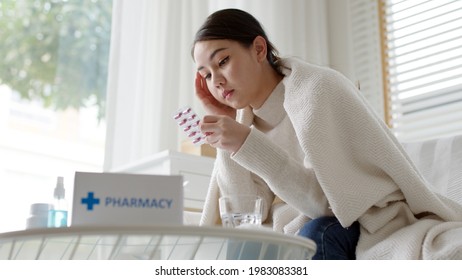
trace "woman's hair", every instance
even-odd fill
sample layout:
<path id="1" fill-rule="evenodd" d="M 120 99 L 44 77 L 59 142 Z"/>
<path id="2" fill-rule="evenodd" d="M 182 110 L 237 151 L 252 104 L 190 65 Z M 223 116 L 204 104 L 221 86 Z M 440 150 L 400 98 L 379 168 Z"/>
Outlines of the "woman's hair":
<path id="1" fill-rule="evenodd" d="M 211 14 L 206 20 L 196 33 L 191 52 L 192 56 L 193 55 L 196 42 L 211 40 L 232 40 L 238 42 L 247 48 L 251 46 L 254 40 L 257 36 L 261 36 L 266 40 L 267 48 L 267 59 L 272 67 L 277 73 L 282 74 L 279 68 L 278 61 L 279 59 L 277 50 L 269 40 L 264 30 L 258 20 L 250 14 L 244 11 L 237 9 L 224 9 Z"/>

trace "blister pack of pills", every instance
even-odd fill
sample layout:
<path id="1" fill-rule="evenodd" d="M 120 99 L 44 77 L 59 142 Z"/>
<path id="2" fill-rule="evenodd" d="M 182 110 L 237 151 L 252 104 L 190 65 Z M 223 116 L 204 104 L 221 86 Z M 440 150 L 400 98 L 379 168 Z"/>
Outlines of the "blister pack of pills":
<path id="1" fill-rule="evenodd" d="M 195 145 L 201 145 L 205 143 L 205 136 L 200 130 L 199 126 L 200 120 L 199 116 L 195 113 L 191 107 L 185 107 L 180 109 L 175 112 L 173 117 L 174 119 L 192 142 Z"/>

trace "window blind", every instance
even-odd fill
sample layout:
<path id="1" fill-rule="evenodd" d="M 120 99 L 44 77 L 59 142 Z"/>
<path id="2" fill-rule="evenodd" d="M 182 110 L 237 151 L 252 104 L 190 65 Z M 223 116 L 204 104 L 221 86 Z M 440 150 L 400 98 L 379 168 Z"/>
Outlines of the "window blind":
<path id="1" fill-rule="evenodd" d="M 385 90 L 390 112 L 390 126 L 399 140 L 405 141 L 421 140 L 458 134 L 462 134 L 462 0 L 379 0 L 383 43 Z"/>

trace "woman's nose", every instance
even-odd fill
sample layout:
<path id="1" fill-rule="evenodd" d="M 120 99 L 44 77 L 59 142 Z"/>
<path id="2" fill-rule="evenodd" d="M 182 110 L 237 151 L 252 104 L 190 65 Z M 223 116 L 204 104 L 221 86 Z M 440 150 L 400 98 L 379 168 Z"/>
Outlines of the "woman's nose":
<path id="1" fill-rule="evenodd" d="M 212 76 L 213 80 L 213 85 L 218 88 L 219 87 L 221 87 L 225 82 L 225 80 L 223 76 L 219 74 L 216 74 Z"/>

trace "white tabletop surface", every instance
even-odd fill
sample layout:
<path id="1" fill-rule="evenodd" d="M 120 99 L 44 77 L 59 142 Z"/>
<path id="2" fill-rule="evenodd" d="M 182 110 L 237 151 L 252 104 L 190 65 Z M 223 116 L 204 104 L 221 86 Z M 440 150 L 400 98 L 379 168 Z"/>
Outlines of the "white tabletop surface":
<path id="1" fill-rule="evenodd" d="M 316 247 L 313 241 L 302 237 L 285 235 L 266 229 L 230 229 L 217 227 L 180 226 L 118 227 L 80 227 L 33 229 L 0 234 L 0 259 L 6 260 L 11 259 L 27 260 L 32 259 L 49 259 L 53 260 L 66 259 L 87 259 L 91 260 L 100 259 L 138 259 L 142 260 L 151 259 L 169 260 L 212 259 L 310 259 L 314 253 Z"/>

